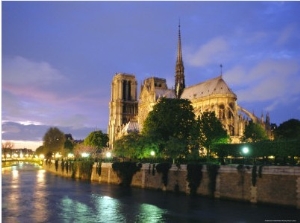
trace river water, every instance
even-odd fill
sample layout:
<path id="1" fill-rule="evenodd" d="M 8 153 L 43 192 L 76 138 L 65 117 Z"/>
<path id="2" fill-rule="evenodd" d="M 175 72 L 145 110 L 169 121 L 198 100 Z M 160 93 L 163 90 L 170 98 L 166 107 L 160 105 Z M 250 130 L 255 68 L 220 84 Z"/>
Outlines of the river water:
<path id="1" fill-rule="evenodd" d="M 74 180 L 57 176 L 47 172 L 39 167 L 29 164 L 20 164 L 22 165 L 2 169 L 2 222 L 7 223 L 36 223 L 40 222 L 51 223 L 120 223 L 129 223 L 133 222 L 150 223 L 163 222 L 178 223 L 193 222 L 213 223 L 218 222 L 222 223 L 267 222 L 300 222 L 300 211 L 296 209 L 261 205 L 253 205 L 244 203 L 199 197 L 192 197 L 182 194 L 176 194 L 159 191 L 136 188 L 123 188 L 116 185 L 94 183 Z"/>

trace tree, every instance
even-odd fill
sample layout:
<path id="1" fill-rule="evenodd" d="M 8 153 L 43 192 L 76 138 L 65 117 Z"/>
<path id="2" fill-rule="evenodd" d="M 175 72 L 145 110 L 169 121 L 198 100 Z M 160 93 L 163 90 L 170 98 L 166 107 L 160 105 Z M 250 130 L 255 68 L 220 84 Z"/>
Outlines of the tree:
<path id="1" fill-rule="evenodd" d="M 8 154 L 11 155 L 12 151 L 12 150 L 14 147 L 14 143 L 10 142 L 11 141 L 7 141 L 3 143 L 2 141 L 2 155 L 6 156 L 4 157 L 6 158 Z"/>
<path id="2" fill-rule="evenodd" d="M 219 119 L 215 116 L 215 112 L 205 112 L 198 118 L 199 138 L 199 143 L 201 147 L 204 147 L 207 151 L 207 156 L 209 156 L 211 151 L 211 146 L 215 144 L 222 143 L 226 143 L 229 141 L 229 137 L 226 130 L 223 128 L 222 124 Z"/>
<path id="3" fill-rule="evenodd" d="M 176 157 L 187 154 L 188 150 L 188 144 L 193 137 L 195 137 L 194 130 L 196 125 L 195 116 L 193 111 L 193 107 L 190 101 L 185 99 L 177 99 L 161 98 L 159 102 L 154 106 L 152 111 L 148 115 L 144 123 L 142 134 L 150 139 L 158 145 L 159 149 L 160 155 L 170 156 L 172 153 L 172 157 Z M 177 140 L 181 141 L 180 146 L 176 146 L 177 149 L 172 148 L 172 152 L 170 147 Z"/>
<path id="4" fill-rule="evenodd" d="M 93 147 L 97 149 L 102 149 L 102 148 L 107 146 L 108 140 L 108 135 L 104 133 L 100 130 L 98 131 L 94 131 L 89 134 L 84 140 L 84 145 Z"/>
<path id="5" fill-rule="evenodd" d="M 14 143 L 10 142 L 11 141 L 7 141 L 3 143 L 2 141 L 2 149 L 13 149 L 14 147 Z"/>
<path id="6" fill-rule="evenodd" d="M 250 121 L 245 127 L 244 133 L 242 137 L 241 136 L 241 141 L 244 142 L 257 142 L 261 141 L 268 140 L 268 136 L 265 129 L 259 124 L 252 121 Z"/>
<path id="7" fill-rule="evenodd" d="M 52 127 L 48 129 L 43 138 L 43 145 L 45 149 L 46 157 L 50 156 L 50 154 L 59 152 L 62 153 L 63 151 L 65 140 L 65 136 L 63 132 L 61 131 L 56 127 Z"/>
<path id="8" fill-rule="evenodd" d="M 74 141 L 72 135 L 73 134 L 65 134 L 64 152 L 63 156 L 64 155 L 65 156 L 70 153 L 73 153 L 74 145 Z"/>
<path id="9" fill-rule="evenodd" d="M 143 135 L 134 132 L 128 134 L 117 140 L 116 141 L 114 145 L 114 154 L 117 156 L 132 159 L 138 159 L 147 158 L 151 157 L 151 153 L 152 151 L 156 153 L 158 152 L 156 144 L 151 141 L 150 139 Z"/>
<path id="10" fill-rule="evenodd" d="M 284 122 L 280 124 L 278 128 L 276 129 L 274 133 L 275 137 L 276 140 L 285 139 L 300 139 L 300 120 L 295 119 L 291 119 L 289 120 Z"/>
<path id="11" fill-rule="evenodd" d="M 37 155 L 41 155 L 41 154 L 45 155 L 45 149 L 43 145 L 42 145 L 38 147 L 35 152 Z"/>

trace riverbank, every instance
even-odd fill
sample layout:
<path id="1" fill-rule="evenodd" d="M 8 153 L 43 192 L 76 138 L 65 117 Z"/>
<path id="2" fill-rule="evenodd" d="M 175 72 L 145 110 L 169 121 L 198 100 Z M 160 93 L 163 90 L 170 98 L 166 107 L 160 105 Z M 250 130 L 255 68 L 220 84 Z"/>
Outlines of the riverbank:
<path id="1" fill-rule="evenodd" d="M 292 166 L 263 166 L 259 167 L 253 166 L 229 165 L 220 166 L 216 175 L 212 178 L 212 172 L 203 164 L 200 174 L 201 176 L 200 186 L 196 189 L 196 193 L 203 196 L 211 196 L 216 198 L 243 201 L 253 203 L 261 203 L 300 208 L 300 167 Z M 187 165 L 179 165 L 181 166 L 172 165 L 167 174 L 167 185 L 163 179 L 163 173 L 158 173 L 155 164 L 145 163 L 137 173 L 133 175 L 131 186 L 158 190 L 182 192 L 188 194 L 191 192 L 187 178 Z M 44 162 L 43 167 L 44 169 L 57 175 L 66 177 L 93 181 L 100 183 L 120 184 L 121 180 L 113 170 L 112 163 L 92 163 L 92 170 L 89 174 L 81 172 L 79 167 L 73 172 L 68 165 L 64 164 L 60 161 L 52 161 L 50 162 Z"/>

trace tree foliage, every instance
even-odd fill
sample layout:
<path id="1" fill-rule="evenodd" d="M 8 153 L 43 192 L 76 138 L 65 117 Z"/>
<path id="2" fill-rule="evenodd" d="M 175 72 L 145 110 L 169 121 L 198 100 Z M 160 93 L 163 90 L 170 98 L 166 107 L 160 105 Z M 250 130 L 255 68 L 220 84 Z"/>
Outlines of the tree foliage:
<path id="1" fill-rule="evenodd" d="M 2 155 L 6 155 L 5 156 L 8 154 L 11 154 L 12 150 L 14 147 L 14 143 L 10 142 L 11 141 L 7 141 L 3 143 L 2 141 Z"/>
<path id="2" fill-rule="evenodd" d="M 7 142 L 2 142 L 2 150 L 5 149 L 13 149 L 14 147 L 14 143 L 9 141 L 5 141 Z"/>
<path id="3" fill-rule="evenodd" d="M 291 119 L 287 121 L 286 121 L 279 125 L 279 126 L 275 131 L 274 133 L 275 137 L 276 140 L 285 139 L 300 139 L 300 120 L 295 119 Z"/>
<path id="4" fill-rule="evenodd" d="M 149 114 L 144 123 L 142 134 L 150 139 L 158 145 L 159 152 L 161 156 L 170 156 L 174 158 L 186 154 L 188 150 L 188 144 L 192 139 L 196 137 L 194 129 L 196 125 L 194 112 L 190 101 L 185 99 L 177 99 L 161 98 L 159 102 L 154 106 L 152 111 Z M 176 149 L 174 146 L 176 143 Z"/>
<path id="5" fill-rule="evenodd" d="M 96 131 L 94 131 L 89 134 L 84 140 L 84 145 L 94 147 L 98 149 L 102 149 L 102 148 L 107 146 L 108 140 L 108 135 L 104 133 L 100 130 Z"/>
<path id="6" fill-rule="evenodd" d="M 241 136 L 241 141 L 244 142 L 257 142 L 261 141 L 268 140 L 268 137 L 265 129 L 259 124 L 252 121 L 250 121 L 245 127 L 245 128 L 242 138 Z"/>
<path id="7" fill-rule="evenodd" d="M 43 138 L 43 144 L 46 153 L 50 153 L 63 152 L 64 145 L 65 141 L 65 136 L 63 132 L 61 131 L 56 127 L 52 127 L 48 129 Z"/>
<path id="8" fill-rule="evenodd" d="M 38 155 L 44 154 L 45 156 L 45 149 L 43 145 L 39 146 L 36 150 L 35 153 Z"/>
<path id="9" fill-rule="evenodd" d="M 155 143 L 151 142 L 148 138 L 140 134 L 134 132 L 128 134 L 117 140 L 114 144 L 114 153 L 116 156 L 129 158 L 132 159 L 138 159 L 147 158 L 151 157 L 151 151 L 157 152 L 157 148 Z"/>
<path id="10" fill-rule="evenodd" d="M 300 156 L 300 139 L 296 139 L 298 140 L 270 141 L 262 141 L 254 143 L 232 144 L 222 144 L 214 145 L 214 149 L 219 157 L 224 157 L 228 156 L 239 157 L 243 156 L 242 149 L 245 147 L 249 148 L 249 151 L 248 156 L 250 157 L 254 157 L 275 156 L 279 157 L 296 156 Z"/>
<path id="11" fill-rule="evenodd" d="M 226 130 L 223 128 L 222 124 L 218 118 L 216 117 L 214 112 L 204 112 L 198 120 L 199 132 L 199 142 L 200 146 L 206 148 L 208 152 L 208 156 L 210 153 L 210 149 L 212 145 L 220 143 L 226 143 L 229 141 L 229 137 Z"/>

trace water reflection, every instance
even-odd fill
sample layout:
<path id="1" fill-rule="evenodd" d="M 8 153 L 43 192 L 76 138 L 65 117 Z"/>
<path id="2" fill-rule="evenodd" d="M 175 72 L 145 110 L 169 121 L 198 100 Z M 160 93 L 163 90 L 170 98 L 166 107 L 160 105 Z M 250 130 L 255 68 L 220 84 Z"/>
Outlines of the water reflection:
<path id="1" fill-rule="evenodd" d="M 139 213 L 139 219 L 144 221 L 147 222 L 152 223 L 161 222 L 163 219 L 163 215 L 167 212 L 162 209 L 161 209 L 154 205 L 147 204 L 143 204 L 140 206 Z"/>
<path id="2" fill-rule="evenodd" d="M 39 168 L 23 165 L 23 168 L 13 168 L 9 170 L 2 170 L 2 221 L 6 223 L 15 222 L 27 223 L 44 222 L 57 222 L 96 223 L 137 222 L 153 223 L 158 222 L 178 222 L 182 223 L 189 222 L 211 222 L 263 222 L 267 219 L 281 219 L 300 220 L 297 210 L 291 209 L 284 209 L 280 207 L 267 207 L 263 206 L 259 207 L 242 203 L 208 199 L 201 197 L 192 198 L 188 196 L 134 188 L 121 188 L 115 185 L 100 184 L 73 180 L 52 175 Z"/>
<path id="3" fill-rule="evenodd" d="M 114 216 L 121 215 L 117 217 L 120 219 L 118 220 L 124 220 L 124 216 L 118 210 L 118 209 L 120 205 L 118 201 L 118 200 L 115 199 L 108 196 L 103 196 L 93 195 L 93 200 L 95 201 L 97 213 L 97 219 L 99 220 L 104 219 L 108 219 L 111 217 L 114 219 L 113 215 Z"/>
<path id="4" fill-rule="evenodd" d="M 38 222 L 45 222 L 45 221 L 48 217 L 47 203 L 48 195 L 46 188 L 45 179 L 46 178 L 45 174 L 45 170 L 41 169 L 37 170 L 34 185 L 34 192 L 32 195 L 32 202 L 33 206 L 32 213 L 32 218 L 33 218 Z"/>

